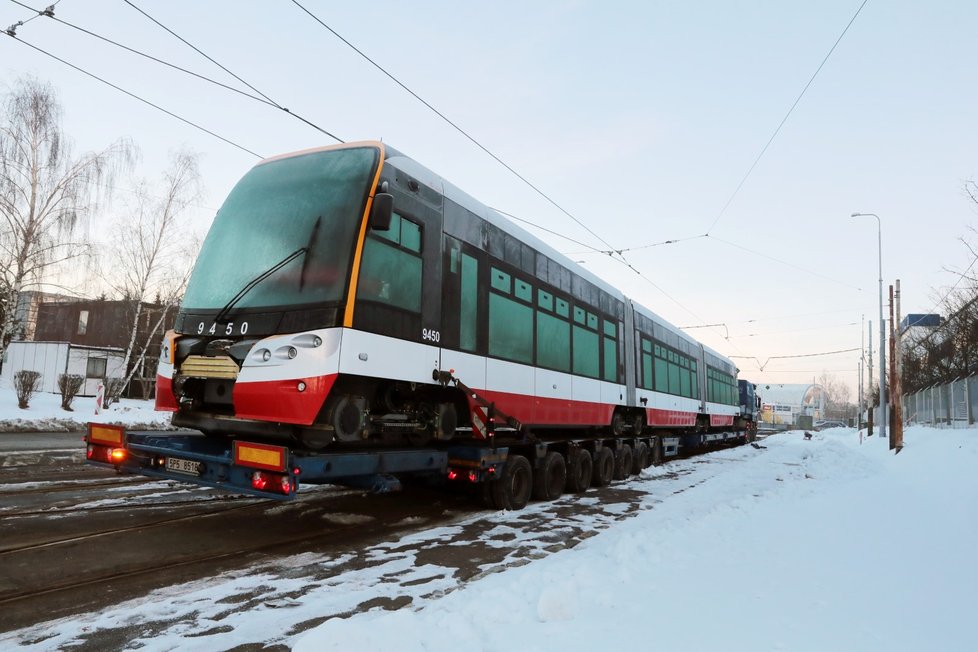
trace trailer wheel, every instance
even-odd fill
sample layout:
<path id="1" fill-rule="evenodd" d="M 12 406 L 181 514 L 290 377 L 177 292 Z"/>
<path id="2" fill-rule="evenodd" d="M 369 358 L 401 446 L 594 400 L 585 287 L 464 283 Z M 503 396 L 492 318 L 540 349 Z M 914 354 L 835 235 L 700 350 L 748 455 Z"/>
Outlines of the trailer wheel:
<path id="1" fill-rule="evenodd" d="M 565 488 L 568 493 L 583 493 L 590 487 L 592 479 L 593 465 L 592 458 L 589 452 L 585 449 L 579 449 L 570 455 L 568 459 Z"/>
<path id="2" fill-rule="evenodd" d="M 603 447 L 595 454 L 593 467 L 592 484 L 597 487 L 603 487 L 608 485 L 612 478 L 614 470 L 614 456 L 611 450 L 607 447 Z"/>
<path id="3" fill-rule="evenodd" d="M 533 473 L 532 468 L 527 458 L 521 455 L 510 455 L 505 464 L 501 476 L 491 484 L 493 501 L 496 508 L 506 510 L 519 510 L 526 506 L 529 500 L 533 485 Z"/>
<path id="4" fill-rule="evenodd" d="M 546 454 L 534 477 L 533 486 L 533 496 L 536 500 L 551 501 L 559 498 L 563 491 L 567 474 L 566 464 L 563 456 L 559 452 L 551 451 Z"/>
<path id="5" fill-rule="evenodd" d="M 652 444 L 651 462 L 653 466 L 660 466 L 663 462 L 663 445 L 661 437 L 655 437 L 653 445 Z"/>
<path id="6" fill-rule="evenodd" d="M 647 445 L 643 441 L 636 444 L 633 454 L 632 474 L 637 475 L 641 473 L 641 471 L 649 466 L 649 450 Z"/>
<path id="7" fill-rule="evenodd" d="M 615 457 L 613 478 L 616 480 L 624 480 L 631 474 L 633 459 L 632 450 L 631 446 L 627 444 L 623 444 Z"/>
<path id="8" fill-rule="evenodd" d="M 620 437 L 623 433 L 625 428 L 623 415 L 620 411 L 616 411 L 613 415 L 611 425 L 612 434 L 616 437 Z"/>

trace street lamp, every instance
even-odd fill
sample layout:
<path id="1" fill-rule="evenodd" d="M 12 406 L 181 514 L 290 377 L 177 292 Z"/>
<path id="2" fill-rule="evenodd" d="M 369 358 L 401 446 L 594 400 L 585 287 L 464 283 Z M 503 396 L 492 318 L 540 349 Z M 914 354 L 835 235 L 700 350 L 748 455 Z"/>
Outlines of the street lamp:
<path id="1" fill-rule="evenodd" d="M 880 422 L 880 436 L 885 439 L 887 435 L 887 419 L 885 369 L 885 330 L 883 316 L 883 290 L 882 267 L 881 234 L 881 223 L 878 215 L 869 213 L 852 213 L 851 217 L 871 216 L 877 219 L 878 227 L 879 274 L 879 316 L 880 332 L 879 349 L 880 353 L 879 376 L 881 417 Z"/>

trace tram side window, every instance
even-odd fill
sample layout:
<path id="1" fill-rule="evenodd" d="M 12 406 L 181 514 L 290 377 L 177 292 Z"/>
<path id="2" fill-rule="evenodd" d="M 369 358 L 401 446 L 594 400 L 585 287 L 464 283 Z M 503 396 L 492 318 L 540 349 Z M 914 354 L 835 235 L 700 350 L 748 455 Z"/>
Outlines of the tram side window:
<path id="1" fill-rule="evenodd" d="M 659 345 L 655 345 L 655 391 L 659 392 L 668 393 L 668 363 L 665 354 L 665 350 Z"/>
<path id="2" fill-rule="evenodd" d="M 641 356 L 642 362 L 642 380 L 641 387 L 648 389 L 653 389 L 653 367 L 652 344 L 649 340 L 643 337 L 641 340 L 641 346 L 642 352 Z"/>
<path id="3" fill-rule="evenodd" d="M 478 300 L 478 262 L 475 258 L 463 253 L 461 257 L 460 321 L 459 346 L 463 351 L 475 351 L 477 346 Z"/>
<path id="4" fill-rule="evenodd" d="M 615 322 L 605 320 L 603 327 L 604 332 L 603 343 L 603 362 L 604 380 L 611 382 L 618 382 L 618 357 L 617 334 L 617 326 Z"/>
<path id="5" fill-rule="evenodd" d="M 597 316 L 579 307 L 574 307 L 575 321 L 573 328 L 573 373 L 595 378 L 600 378 L 600 348 L 599 335 L 597 331 Z M 593 323 L 593 330 L 588 327 Z"/>
<path id="6" fill-rule="evenodd" d="M 656 391 L 667 393 L 688 398 L 698 398 L 698 389 L 696 385 L 695 362 L 685 355 L 672 350 L 662 345 L 654 344 L 654 359 L 655 371 L 654 378 Z M 643 348 L 646 342 L 643 338 Z"/>
<path id="7" fill-rule="evenodd" d="M 566 318 L 568 304 L 564 301 L 557 299 L 556 304 L 561 307 L 562 317 L 555 313 L 555 298 L 552 294 L 538 289 L 536 322 L 537 334 L 537 365 L 559 371 L 569 372 L 571 368 L 570 353 L 570 325 Z"/>
<path id="8" fill-rule="evenodd" d="M 360 299 L 374 301 L 419 314 L 421 307 L 422 281 L 421 227 L 395 213 L 392 218 L 390 231 L 373 231 L 365 242 L 358 286 L 358 295 Z"/>
<path id="9" fill-rule="evenodd" d="M 517 279 L 514 293 L 512 276 L 493 266 L 491 270 L 491 289 L 489 299 L 489 332 L 488 351 L 491 356 L 528 364 L 533 363 L 533 308 L 524 297 L 532 295 L 532 288 L 524 281 Z"/>

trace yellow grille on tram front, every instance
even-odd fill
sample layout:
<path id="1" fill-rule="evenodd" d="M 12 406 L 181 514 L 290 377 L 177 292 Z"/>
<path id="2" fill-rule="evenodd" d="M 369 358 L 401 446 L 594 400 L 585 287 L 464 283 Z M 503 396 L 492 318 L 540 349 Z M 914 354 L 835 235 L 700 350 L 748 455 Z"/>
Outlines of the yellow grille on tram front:
<path id="1" fill-rule="evenodd" d="M 179 373 L 188 376 L 208 378 L 237 379 L 239 368 L 233 359 L 225 355 L 212 357 L 200 355 L 190 355 L 180 364 Z"/>

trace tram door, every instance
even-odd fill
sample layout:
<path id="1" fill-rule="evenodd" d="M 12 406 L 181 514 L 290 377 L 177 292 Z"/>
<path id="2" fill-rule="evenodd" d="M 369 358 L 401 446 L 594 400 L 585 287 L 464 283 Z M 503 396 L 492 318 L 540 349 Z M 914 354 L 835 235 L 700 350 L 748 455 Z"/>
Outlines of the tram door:
<path id="1" fill-rule="evenodd" d="M 485 388 L 486 362 L 483 352 L 486 335 L 486 315 L 481 314 L 486 304 L 485 289 L 487 284 L 482 277 L 486 274 L 483 252 L 446 234 L 443 238 L 443 273 L 441 351 L 442 370 L 455 369 L 455 376 L 464 384 L 474 388 Z"/>
<path id="2" fill-rule="evenodd" d="M 384 335 L 385 339 L 370 338 L 370 345 L 358 345 L 357 352 L 364 354 L 353 366 L 362 375 L 416 382 L 431 382 L 433 371 L 443 367 L 440 360 L 441 288 L 442 265 L 441 246 L 442 220 L 440 210 L 420 198 L 399 193 L 396 188 L 391 190 L 395 198 L 391 227 L 384 231 L 369 231 L 364 242 L 353 322 L 354 331 Z M 404 347 L 402 341 L 414 342 L 423 346 Z M 359 337 L 355 332 L 344 336 L 352 342 Z"/>

